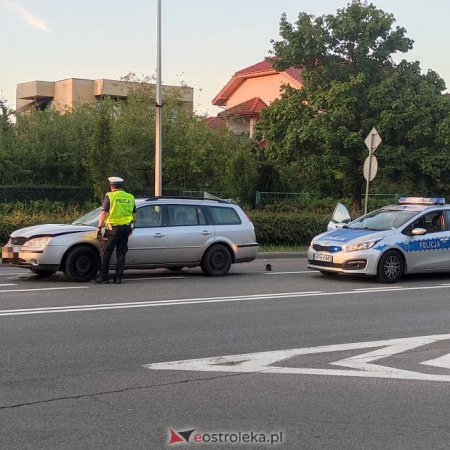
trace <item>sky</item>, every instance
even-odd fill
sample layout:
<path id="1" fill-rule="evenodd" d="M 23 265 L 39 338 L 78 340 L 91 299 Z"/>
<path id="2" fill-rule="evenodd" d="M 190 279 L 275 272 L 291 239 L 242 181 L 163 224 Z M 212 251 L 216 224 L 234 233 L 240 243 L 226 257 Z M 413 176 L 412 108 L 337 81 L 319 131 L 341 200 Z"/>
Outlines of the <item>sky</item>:
<path id="1" fill-rule="evenodd" d="M 17 84 L 33 80 L 54 81 L 68 78 L 119 79 L 132 71 L 138 76 L 151 76 L 155 74 L 157 49 L 156 30 L 157 0 L 75 0 L 0 0 L 0 96 L 7 100 L 10 107 L 15 108 L 15 89 Z M 162 80 L 164 84 L 178 85 L 184 83 L 194 88 L 194 108 L 197 114 L 215 115 L 221 110 L 210 103 L 235 72 L 263 60 L 272 48 L 271 40 L 279 40 L 279 24 L 282 13 L 286 13 L 289 22 L 295 23 L 299 13 L 304 12 L 317 16 L 332 14 L 347 5 L 347 0 L 162 0 L 161 42 L 162 54 Z M 424 72 L 431 69 L 437 72 L 450 88 L 450 58 L 447 53 L 450 42 L 450 28 L 447 21 L 450 16 L 450 0 L 372 0 L 373 5 L 394 15 L 397 25 L 406 28 L 408 37 L 415 41 L 413 50 L 399 56 L 413 62 L 419 61 Z"/>

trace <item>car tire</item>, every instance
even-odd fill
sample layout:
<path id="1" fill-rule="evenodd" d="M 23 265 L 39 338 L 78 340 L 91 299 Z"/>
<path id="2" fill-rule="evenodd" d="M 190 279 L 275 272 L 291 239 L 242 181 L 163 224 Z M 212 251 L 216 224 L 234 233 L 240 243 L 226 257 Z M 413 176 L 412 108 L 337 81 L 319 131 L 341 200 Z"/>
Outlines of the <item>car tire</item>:
<path id="1" fill-rule="evenodd" d="M 31 268 L 31 272 L 41 278 L 48 277 L 54 274 L 57 271 L 47 270 L 43 270 Z"/>
<path id="2" fill-rule="evenodd" d="M 398 252 L 394 250 L 390 250 L 382 255 L 378 264 L 377 273 L 377 280 L 383 283 L 392 283 L 396 282 L 403 276 L 404 268 L 404 263 L 402 255 Z"/>
<path id="3" fill-rule="evenodd" d="M 207 275 L 212 276 L 222 276 L 226 274 L 229 270 L 231 266 L 232 261 L 232 257 L 230 251 L 226 246 L 219 244 L 215 244 L 207 249 L 202 259 L 201 264 L 201 268 L 203 272 Z"/>
<path id="4" fill-rule="evenodd" d="M 64 266 L 64 274 L 71 280 L 77 282 L 86 282 L 91 280 L 97 275 L 99 268 L 99 258 L 96 252 L 88 247 L 82 246 L 72 249 L 66 258 Z"/>

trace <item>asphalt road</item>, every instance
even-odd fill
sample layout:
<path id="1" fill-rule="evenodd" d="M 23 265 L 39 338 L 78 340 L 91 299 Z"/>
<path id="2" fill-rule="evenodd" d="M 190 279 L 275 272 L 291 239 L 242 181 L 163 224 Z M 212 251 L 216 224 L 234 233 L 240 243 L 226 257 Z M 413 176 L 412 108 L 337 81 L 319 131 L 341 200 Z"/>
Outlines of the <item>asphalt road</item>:
<path id="1" fill-rule="evenodd" d="M 182 448 L 188 446 L 212 448 L 371 449 L 448 449 L 450 440 L 450 316 L 450 275 L 408 277 L 393 285 L 382 285 L 370 279 L 326 276 L 307 270 L 305 258 L 260 259 L 252 263 L 238 265 L 224 278 L 209 278 L 196 269 L 171 272 L 166 270 L 127 272 L 123 286 L 69 283 L 61 274 L 41 280 L 27 271 L 0 266 L 0 449 L 137 449 Z"/>

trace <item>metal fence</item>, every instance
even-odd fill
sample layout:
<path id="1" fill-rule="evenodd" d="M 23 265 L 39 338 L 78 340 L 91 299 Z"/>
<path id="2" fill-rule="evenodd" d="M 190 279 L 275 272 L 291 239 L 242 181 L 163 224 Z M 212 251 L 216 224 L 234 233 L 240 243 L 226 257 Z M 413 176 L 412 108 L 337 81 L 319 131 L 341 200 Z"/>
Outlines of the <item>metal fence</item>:
<path id="1" fill-rule="evenodd" d="M 267 205 L 286 203 L 294 204 L 300 206 L 309 204 L 313 201 L 323 200 L 323 195 L 314 193 L 302 192 L 293 193 L 291 192 L 261 192 L 257 191 L 255 199 L 255 208 L 260 209 Z M 380 204 L 397 203 L 401 195 L 396 193 L 392 194 L 385 193 L 381 194 L 369 194 L 369 202 Z M 351 194 L 340 200 L 351 202 Z M 365 195 L 363 195 L 362 202 L 364 203 L 365 199 Z"/>

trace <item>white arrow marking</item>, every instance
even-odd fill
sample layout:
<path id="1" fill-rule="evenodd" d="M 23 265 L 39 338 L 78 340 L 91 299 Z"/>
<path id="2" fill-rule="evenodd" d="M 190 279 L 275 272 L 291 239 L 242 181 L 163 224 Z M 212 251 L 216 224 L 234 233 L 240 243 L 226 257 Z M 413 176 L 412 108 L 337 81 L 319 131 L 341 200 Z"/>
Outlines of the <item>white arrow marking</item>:
<path id="1" fill-rule="evenodd" d="M 438 367 L 446 368 L 450 369 L 450 354 L 448 354 L 441 357 L 423 362 L 420 364 Z"/>
<path id="2" fill-rule="evenodd" d="M 374 364 L 371 362 L 438 341 L 445 340 L 450 340 L 450 334 L 440 335 L 416 337 L 357 343 L 342 344 L 267 352 L 225 356 L 188 360 L 148 364 L 143 367 L 155 370 L 176 370 L 222 372 L 255 373 L 346 376 L 431 381 L 441 381 L 450 382 L 450 375 L 437 375 L 398 369 Z M 275 363 L 303 355 L 317 354 L 362 349 L 379 348 L 373 351 L 331 363 L 332 364 L 351 368 L 351 370 L 326 369 L 276 366 Z"/>

